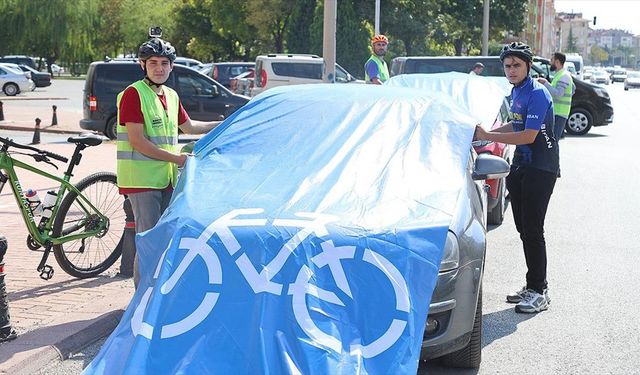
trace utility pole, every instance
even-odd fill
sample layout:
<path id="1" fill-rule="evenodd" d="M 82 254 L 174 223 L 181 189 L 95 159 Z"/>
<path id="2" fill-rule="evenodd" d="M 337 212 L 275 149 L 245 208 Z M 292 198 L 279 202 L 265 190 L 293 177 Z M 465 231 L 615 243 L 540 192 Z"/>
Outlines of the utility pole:
<path id="1" fill-rule="evenodd" d="M 323 82 L 334 83 L 335 81 L 336 47 L 336 26 L 337 4 L 337 0 L 325 0 L 324 5 L 323 41 L 323 55 L 325 67 L 324 68 Z"/>
<path id="2" fill-rule="evenodd" d="M 380 33 L 380 0 L 376 0 L 375 3 L 375 26 L 374 35 L 379 35 Z"/>
<path id="3" fill-rule="evenodd" d="M 484 0 L 483 9 L 483 15 L 482 38 L 482 55 L 487 57 L 488 53 L 489 37 L 488 38 L 489 32 L 489 27 L 490 5 L 490 0 Z"/>

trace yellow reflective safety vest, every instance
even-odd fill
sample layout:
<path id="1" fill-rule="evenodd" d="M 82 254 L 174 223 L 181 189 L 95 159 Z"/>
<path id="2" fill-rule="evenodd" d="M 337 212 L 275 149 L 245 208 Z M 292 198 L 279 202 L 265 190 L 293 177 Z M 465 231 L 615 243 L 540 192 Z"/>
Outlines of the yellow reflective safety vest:
<path id="1" fill-rule="evenodd" d="M 563 69 L 558 71 L 551 83 L 551 86 L 556 87 L 558 82 L 562 76 L 567 76 L 569 80 L 569 85 L 566 87 L 562 97 L 558 98 L 553 98 L 554 114 L 561 117 L 568 118 L 570 113 L 571 107 L 573 88 L 574 83 L 572 78 L 570 74 L 567 70 Z"/>
<path id="2" fill-rule="evenodd" d="M 145 188 L 164 189 L 171 183 L 174 187 L 177 179 L 178 166 L 170 162 L 150 158 L 135 150 L 129 142 L 126 126 L 120 125 L 119 112 L 123 90 L 117 97 L 118 116 L 117 123 L 117 185 L 122 188 Z M 176 152 L 178 141 L 178 126 L 179 98 L 176 92 L 167 86 L 163 86 L 164 95 L 166 99 L 167 107 L 166 112 L 157 94 L 141 79 L 128 86 L 134 88 L 139 94 L 144 121 L 144 136 L 159 148 L 172 152 Z"/>
<path id="3" fill-rule="evenodd" d="M 378 68 L 379 79 L 383 82 L 389 79 L 389 73 L 388 68 L 386 62 L 382 59 L 375 55 L 371 55 L 365 64 L 365 83 L 371 83 L 371 77 L 369 77 L 366 67 L 370 61 L 374 61 Z"/>

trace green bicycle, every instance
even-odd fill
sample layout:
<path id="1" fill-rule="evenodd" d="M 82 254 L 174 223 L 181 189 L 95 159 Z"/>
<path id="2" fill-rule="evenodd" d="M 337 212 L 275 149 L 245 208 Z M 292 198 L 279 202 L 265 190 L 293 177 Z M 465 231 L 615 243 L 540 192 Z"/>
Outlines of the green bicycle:
<path id="1" fill-rule="evenodd" d="M 40 250 L 44 252 L 37 269 L 41 278 L 48 280 L 53 277 L 53 268 L 45 263 L 52 249 L 56 259 L 61 268 L 70 275 L 79 278 L 94 277 L 111 267 L 119 257 L 122 251 L 120 244 L 126 222 L 123 207 L 125 197 L 119 194 L 115 174 L 106 172 L 95 173 L 83 179 L 74 186 L 70 181 L 74 167 L 80 163 L 82 149 L 102 144 L 102 138 L 92 135 L 69 137 L 68 141 L 77 145 L 62 179 L 14 158 L 10 154 L 30 155 L 36 162 L 44 162 L 58 168 L 50 159 L 68 163 L 66 157 L 30 146 L 16 143 L 9 139 L 0 137 L 0 193 L 8 180 L 28 230 L 27 246 L 32 250 Z M 38 223 L 30 203 L 25 196 L 16 172 L 18 168 L 32 172 L 58 182 L 59 186 L 54 204 L 49 209 L 48 215 L 42 215 Z M 32 152 L 23 152 L 9 151 L 10 148 L 28 150 Z"/>

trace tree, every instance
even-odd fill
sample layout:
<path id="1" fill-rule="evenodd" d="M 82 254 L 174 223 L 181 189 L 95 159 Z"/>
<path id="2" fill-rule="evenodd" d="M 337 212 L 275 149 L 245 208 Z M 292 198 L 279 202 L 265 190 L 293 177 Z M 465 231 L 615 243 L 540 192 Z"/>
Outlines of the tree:
<path id="1" fill-rule="evenodd" d="M 570 25 L 567 43 L 566 51 L 569 52 L 578 52 L 577 43 L 577 38 L 573 36 L 573 31 L 571 25 Z"/>
<path id="2" fill-rule="evenodd" d="M 287 50 L 291 53 L 309 53 L 312 40 L 310 24 L 314 17 L 315 10 L 317 6 L 317 0 L 298 0 L 291 12 L 291 18 L 288 31 L 287 29 Z"/>
<path id="3" fill-rule="evenodd" d="M 274 52 L 282 54 L 285 50 L 285 36 L 291 15 L 291 10 L 295 4 L 295 0 L 248 0 L 246 3 L 246 22 L 250 25 L 254 26 L 258 32 L 255 37 L 262 40 L 267 45 L 271 44 Z"/>
<path id="4" fill-rule="evenodd" d="M 593 45 L 590 51 L 590 55 L 592 63 L 596 64 L 608 61 L 609 57 L 609 55 L 605 50 L 598 46 L 597 45 Z"/>

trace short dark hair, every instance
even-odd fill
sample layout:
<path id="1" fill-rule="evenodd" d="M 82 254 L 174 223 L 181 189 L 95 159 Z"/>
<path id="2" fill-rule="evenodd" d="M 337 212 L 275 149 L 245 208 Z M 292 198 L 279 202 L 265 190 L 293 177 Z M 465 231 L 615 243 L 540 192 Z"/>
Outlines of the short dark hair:
<path id="1" fill-rule="evenodd" d="M 554 54 L 553 52 L 553 57 L 559 61 L 563 66 L 566 61 L 566 55 L 560 52 L 555 52 Z"/>

